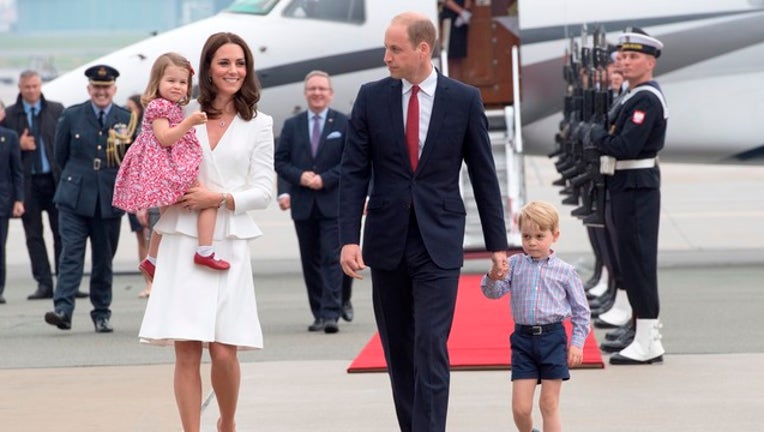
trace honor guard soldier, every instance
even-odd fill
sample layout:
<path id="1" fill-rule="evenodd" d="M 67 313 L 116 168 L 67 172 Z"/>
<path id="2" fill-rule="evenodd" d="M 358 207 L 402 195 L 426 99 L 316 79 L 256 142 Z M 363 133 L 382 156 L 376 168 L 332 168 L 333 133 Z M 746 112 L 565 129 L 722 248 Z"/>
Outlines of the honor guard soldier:
<path id="1" fill-rule="evenodd" d="M 68 108 L 60 116 L 56 130 L 54 150 L 55 160 L 63 171 L 54 197 L 59 213 L 59 223 L 62 246 L 58 279 L 54 295 L 54 310 L 45 314 L 45 322 L 62 330 L 70 330 L 75 303 L 75 295 L 82 279 L 87 239 L 90 239 L 92 267 L 90 282 L 90 300 L 93 306 L 91 313 L 96 332 L 105 333 L 113 331 L 110 324 L 112 292 L 112 261 L 118 246 L 122 211 L 112 206 L 113 189 L 122 151 L 129 141 L 123 136 L 131 117 L 129 111 L 113 103 L 116 88 L 115 81 L 120 72 L 108 65 L 97 65 L 86 69 L 85 74 L 89 81 L 87 88 L 90 100 Z"/>
<path id="2" fill-rule="evenodd" d="M 591 129 L 588 145 L 594 145 L 602 153 L 601 172 L 605 174 L 613 221 L 612 233 L 615 237 L 616 254 L 621 273 L 621 281 L 627 293 L 636 322 L 635 336 L 631 344 L 610 358 L 610 364 L 647 364 L 661 361 L 664 350 L 660 340 L 659 303 L 657 280 L 657 254 L 660 211 L 660 171 L 658 163 L 658 153 L 664 146 L 668 115 L 668 109 L 660 87 L 653 79 L 653 71 L 664 44 L 637 28 L 629 28 L 619 38 L 624 78 L 629 82 L 629 93 L 619 101 L 620 109 L 608 132 L 598 124 Z"/>

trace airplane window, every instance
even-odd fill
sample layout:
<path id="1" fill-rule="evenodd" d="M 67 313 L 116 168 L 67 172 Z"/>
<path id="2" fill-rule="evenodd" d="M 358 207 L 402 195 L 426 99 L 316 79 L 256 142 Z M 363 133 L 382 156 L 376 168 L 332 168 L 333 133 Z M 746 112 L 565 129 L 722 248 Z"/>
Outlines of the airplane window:
<path id="1" fill-rule="evenodd" d="M 235 13 L 242 13 L 260 15 L 267 15 L 278 2 L 280 0 L 237 0 L 226 10 Z"/>
<path id="2" fill-rule="evenodd" d="M 365 0 L 294 0 L 284 9 L 284 16 L 296 18 L 307 19 L 325 20 L 345 23 L 360 24 L 365 21 Z"/>

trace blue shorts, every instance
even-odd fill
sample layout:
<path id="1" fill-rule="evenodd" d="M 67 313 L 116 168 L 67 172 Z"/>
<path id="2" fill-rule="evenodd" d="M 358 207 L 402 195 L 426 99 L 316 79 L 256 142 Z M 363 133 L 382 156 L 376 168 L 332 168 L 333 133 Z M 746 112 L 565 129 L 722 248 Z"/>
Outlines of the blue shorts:
<path id="1" fill-rule="evenodd" d="M 513 381 L 519 379 L 536 379 L 539 384 L 542 379 L 547 380 L 561 379 L 567 381 L 570 377 L 567 361 L 567 336 L 564 328 L 561 323 L 551 325 L 552 328 L 537 335 L 532 334 L 524 327 L 516 326 L 515 331 L 510 335 L 511 353 L 511 377 Z"/>

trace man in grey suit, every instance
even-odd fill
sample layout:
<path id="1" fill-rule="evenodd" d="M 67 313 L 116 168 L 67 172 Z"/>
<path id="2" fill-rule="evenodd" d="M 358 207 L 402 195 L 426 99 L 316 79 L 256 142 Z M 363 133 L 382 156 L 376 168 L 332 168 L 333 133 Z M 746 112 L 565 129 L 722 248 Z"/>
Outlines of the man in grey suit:
<path id="1" fill-rule="evenodd" d="M 342 273 L 339 263 L 338 209 L 339 203 L 339 168 L 346 135 L 348 119 L 345 115 L 330 108 L 333 92 L 329 75 L 322 71 L 311 71 L 305 78 L 305 95 L 309 109 L 285 121 L 279 139 L 274 158 L 275 169 L 281 178 L 289 184 L 291 215 L 294 222 L 300 249 L 303 274 L 308 293 L 309 303 L 314 320 L 307 330 L 334 333 L 338 331 L 338 318 L 343 315 L 342 290 Z"/>
<path id="2" fill-rule="evenodd" d="M 459 188 L 460 169 L 465 162 L 468 169 L 483 229 L 486 249 L 492 252 L 493 271 L 505 275 L 507 238 L 501 197 L 487 130 L 487 123 L 479 90 L 443 76 L 435 70 L 431 61 L 436 34 L 435 26 L 426 16 L 409 12 L 394 17 L 385 34 L 385 60 L 391 77 L 362 85 L 354 104 L 341 166 L 340 207 L 341 264 L 345 273 L 357 278 L 367 264 L 371 267 L 374 311 L 393 389 L 393 396 L 400 429 L 405 432 L 445 432 L 449 390 L 450 366 L 446 344 L 453 320 L 460 269 L 463 264 L 463 246 L 466 212 Z M 369 182 L 373 176 L 374 185 L 367 199 L 363 252 L 359 247 L 361 219 Z"/>
<path id="3" fill-rule="evenodd" d="M 114 137 L 127 129 L 130 119 L 130 112 L 112 102 L 116 91 L 115 79 L 119 76 L 118 70 L 106 65 L 96 65 L 86 70 L 85 74 L 89 79 L 88 90 L 90 100 L 66 109 L 60 117 L 56 130 L 54 150 L 56 161 L 63 171 L 53 200 L 59 211 L 59 223 L 62 245 L 60 260 L 60 272 L 53 298 L 54 310 L 44 314 L 45 322 L 62 330 L 70 330 L 75 303 L 75 294 L 82 280 L 87 239 L 91 239 L 92 267 L 90 282 L 90 298 L 93 308 L 90 315 L 97 333 L 106 333 L 114 331 L 110 324 L 112 292 L 112 261 L 118 246 L 121 218 L 124 212 L 112 206 L 114 184 L 119 165 L 115 156 Z"/>

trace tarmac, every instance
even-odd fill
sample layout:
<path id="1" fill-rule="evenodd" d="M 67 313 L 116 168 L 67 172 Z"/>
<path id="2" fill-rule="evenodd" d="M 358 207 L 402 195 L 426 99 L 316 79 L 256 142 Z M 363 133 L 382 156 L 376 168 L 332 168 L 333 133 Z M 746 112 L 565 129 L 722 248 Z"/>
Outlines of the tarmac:
<path id="1" fill-rule="evenodd" d="M 764 301 L 764 187 L 764 167 L 663 164 L 663 205 L 660 236 L 659 269 L 665 360 L 661 365 L 573 370 L 571 380 L 563 384 L 561 408 L 565 431 L 762 431 L 758 414 L 764 403 L 764 321 L 761 311 Z M 12 220 L 7 247 L 8 273 L 5 294 L 8 304 L 0 306 L 0 431 L 181 431 L 172 392 L 173 349 L 143 346 L 136 339 L 146 301 L 136 297 L 144 284 L 135 269 L 138 254 L 125 217 L 122 239 L 115 263 L 112 334 L 94 334 L 87 301 L 78 301 L 71 331 L 61 331 L 43 323 L 43 313 L 53 308 L 50 300 L 26 301 L 26 296 L 34 290 L 20 221 Z M 299 266 L 297 244 L 289 216 L 274 207 L 254 215 L 266 235 L 252 243 L 256 292 L 265 338 L 265 350 L 241 353 L 242 382 L 237 417 L 238 431 L 383 432 L 398 430 L 386 373 L 347 373 L 347 368 L 375 331 L 368 278 L 354 283 L 355 320 L 340 324 L 340 333 L 330 335 L 306 332 L 311 319 Z M 458 432 L 513 430 L 509 370 L 452 372 L 448 430 Z M 591 273 L 592 258 L 584 227 L 567 213 L 573 208 L 562 206 L 562 235 L 555 251 L 577 267 L 585 280 Z M 527 197 L 559 203 L 558 189 L 548 186 L 557 177 L 550 161 L 542 157 L 526 157 Z M 209 382 L 207 357 L 203 366 L 204 405 L 201 430 L 214 432 L 218 409 Z M 463 273 L 483 273 L 489 261 L 480 259 L 467 261 Z M 541 428 L 540 415 L 535 409 L 536 427 Z M 603 340 L 604 332 L 596 329 L 597 340 Z"/>

